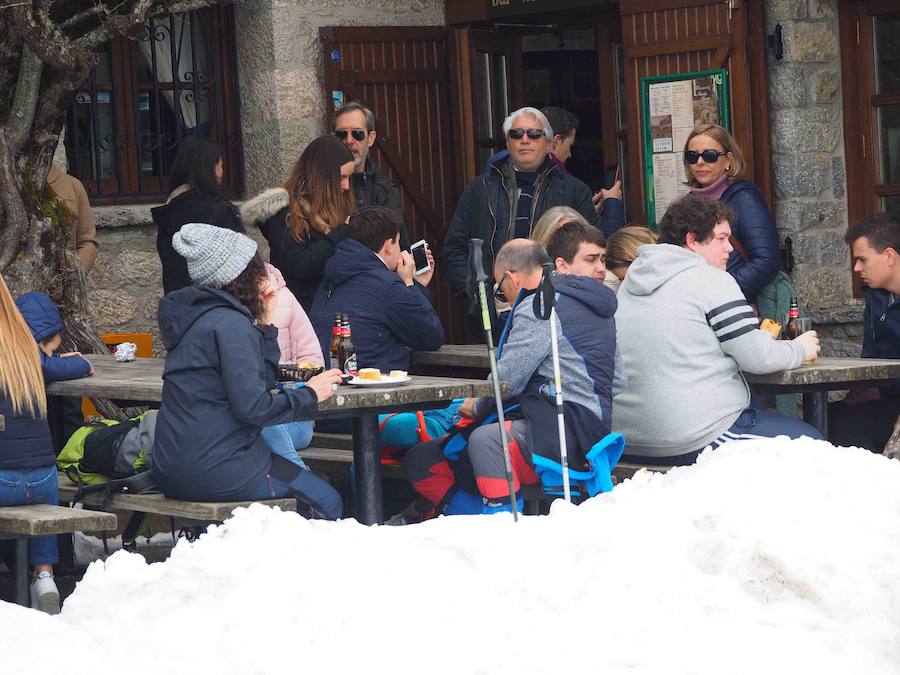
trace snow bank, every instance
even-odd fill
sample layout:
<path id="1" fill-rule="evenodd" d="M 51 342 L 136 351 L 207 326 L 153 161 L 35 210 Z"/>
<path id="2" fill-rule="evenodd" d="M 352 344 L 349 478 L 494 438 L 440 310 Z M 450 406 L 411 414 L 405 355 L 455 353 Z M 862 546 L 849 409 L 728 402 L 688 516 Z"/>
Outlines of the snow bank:
<path id="1" fill-rule="evenodd" d="M 1 641 L 27 650 L 26 655 L 0 650 L 0 672 L 99 673 L 546 673 L 557 672 L 736 674 L 747 673 L 898 673 L 900 661 L 900 462 L 820 442 L 778 440 L 734 444 L 665 476 L 642 475 L 577 508 L 558 502 L 549 517 L 526 518 L 515 527 L 508 516 L 443 518 L 420 525 L 397 528 L 365 528 L 352 521 L 322 524 L 261 507 L 246 509 L 193 544 L 179 542 L 167 563 L 148 564 L 138 555 L 121 552 L 92 565 L 58 618 L 0 603 Z"/>

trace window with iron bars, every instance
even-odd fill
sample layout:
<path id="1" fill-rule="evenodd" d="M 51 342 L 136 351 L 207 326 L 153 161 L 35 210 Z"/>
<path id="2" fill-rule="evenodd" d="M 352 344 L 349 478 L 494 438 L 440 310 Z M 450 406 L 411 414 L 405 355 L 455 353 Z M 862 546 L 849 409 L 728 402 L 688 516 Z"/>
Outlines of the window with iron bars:
<path id="1" fill-rule="evenodd" d="M 156 202 L 165 199 L 169 172 L 181 140 L 190 135 L 205 137 L 221 145 L 224 166 L 223 193 L 232 199 L 241 196 L 243 181 L 233 10 L 230 5 L 222 5 L 150 20 L 135 35 L 110 42 L 68 112 L 65 141 L 70 174 L 82 180 L 93 204 Z"/>

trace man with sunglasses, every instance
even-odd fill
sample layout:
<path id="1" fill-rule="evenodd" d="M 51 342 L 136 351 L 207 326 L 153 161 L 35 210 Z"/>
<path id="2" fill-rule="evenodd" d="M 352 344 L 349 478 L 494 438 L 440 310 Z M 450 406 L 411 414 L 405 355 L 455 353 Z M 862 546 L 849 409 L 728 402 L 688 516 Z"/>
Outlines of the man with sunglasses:
<path id="1" fill-rule="evenodd" d="M 484 240 L 484 269 L 491 269 L 496 255 L 505 242 L 517 238 L 529 238 L 534 225 L 546 210 L 554 206 L 568 206 L 575 209 L 589 222 L 600 226 L 600 216 L 595 212 L 590 188 L 580 180 L 563 172 L 550 156 L 553 131 L 546 116 L 537 108 L 525 107 L 514 112 L 506 118 L 502 127 L 509 155 L 494 161 L 488 170 L 469 184 L 458 203 L 445 240 L 445 264 L 451 290 L 458 299 L 469 299 L 469 338 L 476 341 L 483 339 L 477 319 L 480 311 L 467 289 L 468 257 L 468 242 L 472 237 Z"/>
<path id="2" fill-rule="evenodd" d="M 351 182 L 358 209 L 368 206 L 383 206 L 396 210 L 404 220 L 401 230 L 400 247 L 404 250 L 409 249 L 408 229 L 401 206 L 399 190 L 372 160 L 369 156 L 369 150 L 374 145 L 377 135 L 375 128 L 375 117 L 372 111 L 358 102 L 351 102 L 335 111 L 333 133 L 352 152 L 355 167 Z"/>

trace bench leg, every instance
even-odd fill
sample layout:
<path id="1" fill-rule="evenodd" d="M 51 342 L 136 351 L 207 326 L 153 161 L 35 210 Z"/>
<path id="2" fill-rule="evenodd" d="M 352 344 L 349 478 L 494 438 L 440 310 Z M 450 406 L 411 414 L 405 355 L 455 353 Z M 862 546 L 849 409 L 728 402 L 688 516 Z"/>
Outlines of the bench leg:
<path id="1" fill-rule="evenodd" d="M 29 597 L 29 591 L 28 574 L 29 570 L 28 551 L 28 537 L 20 537 L 15 540 L 15 584 L 16 588 L 15 595 L 15 603 L 26 607 L 30 606 Z"/>
<path id="2" fill-rule="evenodd" d="M 827 440 L 828 436 L 828 391 L 803 392 L 803 417 L 805 421 L 818 429 Z"/>
<path id="3" fill-rule="evenodd" d="M 363 523 L 368 525 L 384 523 L 380 456 L 378 441 L 378 416 L 372 413 L 365 413 L 353 419 L 352 428 L 353 429 L 355 488 L 357 503 L 357 517 Z"/>

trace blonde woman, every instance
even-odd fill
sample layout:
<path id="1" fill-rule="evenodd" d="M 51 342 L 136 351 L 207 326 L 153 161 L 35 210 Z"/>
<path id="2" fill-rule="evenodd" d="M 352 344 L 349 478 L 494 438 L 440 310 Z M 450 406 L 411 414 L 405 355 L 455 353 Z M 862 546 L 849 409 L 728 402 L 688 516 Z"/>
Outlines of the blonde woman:
<path id="1" fill-rule="evenodd" d="M 638 248 L 643 245 L 658 243 L 656 235 L 646 227 L 638 225 L 629 225 L 613 233 L 607 241 L 605 258 L 607 273 L 605 284 L 617 292 L 619 285 L 624 278 L 628 268 L 638 255 Z"/>
<path id="2" fill-rule="evenodd" d="M 4 281 L 0 275 L 0 418 L 5 423 L 0 438 L 0 506 L 31 504 L 58 504 L 58 487 L 54 453 L 47 419 L 45 387 L 37 345 L 24 319 L 16 306 Z M 30 561 L 34 568 L 31 595 L 32 606 L 50 614 L 58 614 L 60 607 L 59 592 L 53 578 L 53 566 L 58 560 L 56 536 L 42 536 L 29 539 Z"/>
<path id="3" fill-rule="evenodd" d="M 586 225 L 590 224 L 580 213 L 573 208 L 566 206 L 555 206 L 548 209 L 541 217 L 533 228 L 530 238 L 546 248 L 552 234 L 562 225 L 571 222 L 578 222 Z"/>
<path id="4" fill-rule="evenodd" d="M 687 181 L 693 194 L 727 202 L 735 214 L 730 225 L 732 234 L 740 243 L 730 255 L 726 270 L 734 277 L 747 300 L 753 304 L 760 290 L 772 281 L 780 269 L 779 241 L 773 217 L 757 186 L 749 181 L 740 179 L 747 167 L 737 142 L 729 132 L 719 125 L 704 125 L 696 127 L 688 137 L 684 150 L 683 160 Z"/>

